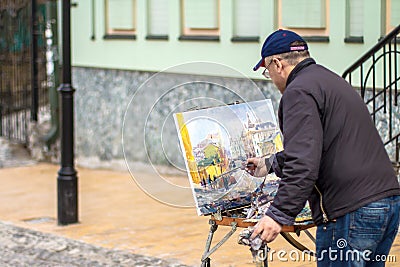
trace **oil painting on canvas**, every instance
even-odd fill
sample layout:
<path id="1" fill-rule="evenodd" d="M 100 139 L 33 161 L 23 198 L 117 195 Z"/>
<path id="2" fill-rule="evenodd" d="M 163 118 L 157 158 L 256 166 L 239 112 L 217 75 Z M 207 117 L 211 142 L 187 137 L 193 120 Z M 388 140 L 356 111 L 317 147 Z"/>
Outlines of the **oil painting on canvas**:
<path id="1" fill-rule="evenodd" d="M 261 100 L 246 103 L 175 113 L 174 117 L 189 178 L 197 207 L 197 214 L 204 215 L 215 213 L 218 209 L 225 210 L 230 210 L 250 204 L 252 192 L 256 190 L 264 180 L 260 178 L 253 177 L 244 170 L 247 158 L 270 156 L 282 148 L 281 137 L 270 100 Z M 278 181 L 275 176 L 266 180 L 264 188 L 267 194 L 274 194 L 278 185 Z"/>

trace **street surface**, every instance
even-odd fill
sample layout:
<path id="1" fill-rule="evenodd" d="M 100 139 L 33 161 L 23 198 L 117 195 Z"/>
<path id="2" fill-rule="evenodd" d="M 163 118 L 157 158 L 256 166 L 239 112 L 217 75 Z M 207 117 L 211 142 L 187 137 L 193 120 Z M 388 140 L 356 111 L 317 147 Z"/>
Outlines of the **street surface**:
<path id="1" fill-rule="evenodd" d="M 79 183 L 79 223 L 66 226 L 57 226 L 57 177 L 58 165 L 34 162 L 18 147 L 4 142 L 0 138 L 0 172 L 0 246 L 0 266 L 12 267 L 29 266 L 59 267 L 74 266 L 130 266 L 134 267 L 149 266 L 199 266 L 209 230 L 208 216 L 197 216 L 195 208 L 174 207 L 163 203 L 143 192 L 126 170 L 120 171 L 77 167 Z M 243 229 L 239 228 L 230 239 L 211 256 L 211 266 L 216 267 L 255 267 L 248 247 L 237 244 L 238 234 Z M 269 263 L 269 267 L 316 267 L 315 259 L 297 260 L 288 259 L 289 255 L 299 252 L 280 236 L 270 244 L 271 250 L 275 252 Z M 400 258 L 400 235 L 398 235 L 390 252 L 394 257 L 391 262 L 387 262 L 386 267 L 398 267 Z M 172 175 L 162 176 L 173 184 L 188 186 L 188 176 Z M 220 227 L 215 233 L 213 245 L 224 237 L 231 227 Z M 134 174 L 142 177 L 144 181 L 151 181 L 152 174 L 140 169 Z M 300 237 L 304 245 L 312 249 L 316 248 L 303 232 Z M 171 193 L 161 186 L 157 192 L 160 198 Z M 277 258 L 277 251 L 286 252 L 286 258 L 282 260 Z M 315 228 L 310 230 L 315 235 Z"/>
<path id="2" fill-rule="evenodd" d="M 177 264 L 152 257 L 144 256 L 127 252 L 104 248 L 62 237 L 18 227 L 0 222 L 0 266 L 5 267 L 17 267 L 22 266 L 39 267 L 60 267 L 83 266 L 100 267 L 104 266 L 137 267 L 148 267 L 152 266 L 157 267 L 164 267 L 168 266 L 173 267 L 184 267 L 187 265 Z"/>

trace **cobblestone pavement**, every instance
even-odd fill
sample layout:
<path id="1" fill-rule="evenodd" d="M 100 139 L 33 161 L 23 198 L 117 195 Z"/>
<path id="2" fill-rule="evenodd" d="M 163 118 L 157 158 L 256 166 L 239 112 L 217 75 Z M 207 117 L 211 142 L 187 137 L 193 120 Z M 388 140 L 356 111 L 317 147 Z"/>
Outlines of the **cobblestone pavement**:
<path id="1" fill-rule="evenodd" d="M 5 267 L 33 266 L 47 267 L 88 266 L 92 267 L 103 266 L 114 266 L 145 267 L 150 266 L 159 267 L 185 267 L 185 265 L 152 257 L 143 256 L 123 251 L 108 249 L 95 246 L 78 241 L 14 226 L 13 225 L 0 222 L 0 266 Z"/>

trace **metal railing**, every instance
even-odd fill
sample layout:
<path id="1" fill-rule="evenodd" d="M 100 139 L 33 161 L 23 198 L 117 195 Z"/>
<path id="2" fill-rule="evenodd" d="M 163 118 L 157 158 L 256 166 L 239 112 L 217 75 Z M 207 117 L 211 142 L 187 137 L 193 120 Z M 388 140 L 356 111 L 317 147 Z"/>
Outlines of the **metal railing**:
<path id="1" fill-rule="evenodd" d="M 343 73 L 342 77 L 348 81 L 354 88 L 358 89 L 361 95 L 368 107 L 374 122 L 379 131 L 383 141 L 395 166 L 399 167 L 400 161 L 399 155 L 400 147 L 400 111 L 399 104 L 400 88 L 399 90 L 400 78 L 399 68 L 400 64 L 400 40 L 398 36 L 400 32 L 400 24 L 387 35 L 383 38 L 373 47 Z"/>
<path id="2" fill-rule="evenodd" d="M 43 24 L 45 13 L 42 3 L 40 6 L 36 5 L 37 0 L 22 0 L 20 1 L 3 1 L 0 7 L 0 21 L 3 26 L 0 30 L 0 135 L 12 140 L 27 144 L 28 142 L 28 122 L 31 120 L 37 121 L 37 115 L 39 108 L 49 104 L 46 68 L 46 53 L 44 41 L 44 29 Z"/>

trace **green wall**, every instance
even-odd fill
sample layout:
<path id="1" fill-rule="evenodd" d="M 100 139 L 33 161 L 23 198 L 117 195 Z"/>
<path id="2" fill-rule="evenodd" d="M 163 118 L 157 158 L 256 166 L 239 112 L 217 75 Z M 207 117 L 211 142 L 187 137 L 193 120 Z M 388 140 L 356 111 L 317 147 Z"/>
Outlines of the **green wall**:
<path id="1" fill-rule="evenodd" d="M 147 22 L 147 9 L 146 0 L 137 0 L 136 40 L 104 40 L 105 28 L 104 0 L 95 0 L 95 40 L 91 40 L 92 28 L 91 0 L 76 0 L 78 6 L 72 8 L 71 16 L 72 26 L 72 61 L 74 66 L 78 66 L 145 71 L 159 71 L 182 63 L 196 61 L 210 61 L 226 65 L 239 71 L 251 78 L 262 79 L 261 72 L 253 72 L 252 68 L 259 59 L 261 46 L 266 36 L 276 29 L 275 24 L 275 0 L 263 0 L 261 6 L 261 27 L 260 42 L 250 42 L 246 43 L 232 42 L 233 19 L 232 0 L 220 0 L 220 41 L 178 41 L 181 32 L 180 11 L 180 0 L 169 0 L 169 40 L 146 40 Z M 314 42 L 309 42 L 311 55 L 320 63 L 332 69 L 340 74 L 358 58 L 375 44 L 382 35 L 381 0 L 365 0 L 364 7 L 364 43 L 345 43 L 346 31 L 346 0 L 329 0 L 330 19 L 329 42 L 322 43 Z M 187 70 L 188 73 L 225 76 L 225 73 L 213 73 L 205 68 L 195 70 Z"/>

